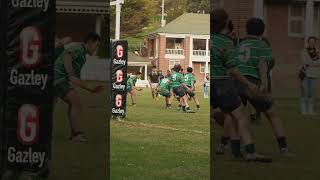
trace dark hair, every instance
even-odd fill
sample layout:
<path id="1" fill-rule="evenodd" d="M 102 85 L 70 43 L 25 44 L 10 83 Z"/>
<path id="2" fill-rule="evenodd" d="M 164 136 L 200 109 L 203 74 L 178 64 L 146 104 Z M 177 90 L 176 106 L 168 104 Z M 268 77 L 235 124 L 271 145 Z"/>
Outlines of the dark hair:
<path id="1" fill-rule="evenodd" d="M 214 33 L 219 33 L 228 25 L 228 21 L 229 17 L 227 13 L 224 9 L 216 9 L 212 11 L 210 15 L 210 21 L 211 31 Z"/>
<path id="2" fill-rule="evenodd" d="M 251 18 L 247 21 L 246 28 L 247 34 L 250 35 L 259 36 L 263 35 L 263 34 L 265 30 L 265 25 L 262 19 L 256 18 Z"/>
<path id="3" fill-rule="evenodd" d="M 92 32 L 90 32 L 85 36 L 84 41 L 84 43 L 86 43 L 91 40 L 91 41 L 96 42 L 97 41 L 101 41 L 101 37 L 96 33 Z"/>
<path id="4" fill-rule="evenodd" d="M 193 72 L 193 68 L 192 67 L 188 67 L 187 70 L 188 73 L 192 73 Z"/>
<path id="5" fill-rule="evenodd" d="M 175 66 L 174 64 L 173 70 L 176 72 L 180 72 L 181 70 L 181 65 L 180 64 L 176 64 Z"/>
<path id="6" fill-rule="evenodd" d="M 141 75 L 142 74 L 139 70 L 136 74 L 137 75 Z"/>
<path id="7" fill-rule="evenodd" d="M 308 43 L 312 40 L 313 40 L 317 41 L 318 39 L 318 38 L 314 36 L 310 36 L 309 38 L 308 36 Z"/>
<path id="8" fill-rule="evenodd" d="M 228 23 L 228 28 L 229 32 L 232 32 L 234 29 L 234 25 L 232 21 L 230 20 Z"/>
<path id="9" fill-rule="evenodd" d="M 156 66 L 152 66 L 152 68 L 156 68 Z"/>

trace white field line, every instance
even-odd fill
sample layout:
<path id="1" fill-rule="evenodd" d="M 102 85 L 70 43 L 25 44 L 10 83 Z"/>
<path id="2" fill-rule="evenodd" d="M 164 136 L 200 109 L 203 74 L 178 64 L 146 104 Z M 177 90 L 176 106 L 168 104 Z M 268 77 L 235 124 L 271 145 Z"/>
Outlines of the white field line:
<path id="1" fill-rule="evenodd" d="M 154 124 L 150 124 L 138 122 L 126 121 L 119 121 L 119 123 L 128 124 L 128 125 L 144 127 L 160 129 L 175 131 L 186 132 L 190 132 L 198 134 L 210 134 L 210 132 L 208 132 L 197 130 L 184 129 L 180 129 L 168 126 Z"/>

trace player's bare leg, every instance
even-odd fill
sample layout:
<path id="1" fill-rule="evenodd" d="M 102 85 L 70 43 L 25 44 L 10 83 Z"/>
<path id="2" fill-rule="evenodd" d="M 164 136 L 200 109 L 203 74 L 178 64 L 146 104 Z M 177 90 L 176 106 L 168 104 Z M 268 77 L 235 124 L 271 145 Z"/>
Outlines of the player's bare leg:
<path id="1" fill-rule="evenodd" d="M 186 95 L 181 98 L 183 103 L 184 103 L 184 105 L 183 108 L 184 106 L 184 111 L 187 112 L 191 112 L 190 107 L 188 103 L 188 96 Z"/>
<path id="2" fill-rule="evenodd" d="M 275 111 L 274 108 L 272 108 L 265 112 L 265 114 L 270 123 L 274 134 L 277 139 L 279 148 L 281 153 L 285 155 L 288 154 L 288 149 L 287 140 L 284 129 L 283 124 L 279 116 Z"/>
<path id="3" fill-rule="evenodd" d="M 82 142 L 86 141 L 86 138 L 85 138 L 80 130 L 80 126 L 79 124 L 81 117 L 81 109 L 82 109 L 81 105 L 80 98 L 74 89 L 68 92 L 68 93 L 62 100 L 68 104 L 68 115 L 71 131 L 71 140 Z"/>
<path id="4" fill-rule="evenodd" d="M 132 106 L 136 106 L 136 93 L 134 89 L 132 89 L 130 93 L 132 102 Z"/>
<path id="5" fill-rule="evenodd" d="M 230 140 L 234 142 L 235 140 L 240 142 L 240 138 L 237 131 L 235 122 L 233 121 L 231 116 L 228 114 L 224 114 L 223 131 L 223 135 L 221 136 L 220 143 L 216 151 L 216 154 L 223 154 L 225 153 L 225 149 L 228 144 Z"/>
<path id="6" fill-rule="evenodd" d="M 233 119 L 237 119 L 238 128 L 239 134 L 240 134 L 242 143 L 245 145 L 245 150 L 246 154 L 245 155 L 245 159 L 248 161 L 269 162 L 273 161 L 272 160 L 271 158 L 260 155 L 256 153 L 255 146 L 252 137 L 250 133 L 249 126 L 249 119 L 244 110 L 242 104 L 241 106 L 232 112 L 231 114 L 233 118 Z"/>
<path id="7" fill-rule="evenodd" d="M 150 87 L 151 90 L 151 94 L 154 101 L 155 98 L 154 91 L 155 91 L 153 86 L 151 84 L 151 89 Z"/>
<path id="8" fill-rule="evenodd" d="M 198 112 L 200 109 L 200 104 L 199 100 L 195 94 L 192 98 L 196 104 Z"/>

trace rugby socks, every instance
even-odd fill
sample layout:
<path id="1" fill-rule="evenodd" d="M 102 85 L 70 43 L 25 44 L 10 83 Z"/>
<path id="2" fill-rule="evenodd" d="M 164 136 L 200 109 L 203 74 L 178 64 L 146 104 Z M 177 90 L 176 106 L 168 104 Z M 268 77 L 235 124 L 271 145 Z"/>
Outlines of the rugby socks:
<path id="1" fill-rule="evenodd" d="M 185 111 L 186 110 L 186 106 L 182 106 L 182 110 Z"/>
<path id="2" fill-rule="evenodd" d="M 277 138 L 278 144 L 280 151 L 285 150 L 289 149 L 288 148 L 287 141 L 286 137 L 279 137 Z"/>
<path id="3" fill-rule="evenodd" d="M 246 145 L 245 146 L 245 150 L 246 154 L 255 154 L 255 145 L 253 144 L 248 144 Z"/>
<path id="4" fill-rule="evenodd" d="M 233 139 L 235 140 L 231 140 L 231 151 L 234 157 L 237 158 L 241 157 L 241 146 L 240 148 L 241 144 L 240 139 Z"/>
<path id="5" fill-rule="evenodd" d="M 230 140 L 230 137 L 222 136 L 221 135 L 220 143 L 221 145 L 226 146 Z"/>
<path id="6" fill-rule="evenodd" d="M 197 105 L 198 110 L 200 107 L 200 105 Z"/>

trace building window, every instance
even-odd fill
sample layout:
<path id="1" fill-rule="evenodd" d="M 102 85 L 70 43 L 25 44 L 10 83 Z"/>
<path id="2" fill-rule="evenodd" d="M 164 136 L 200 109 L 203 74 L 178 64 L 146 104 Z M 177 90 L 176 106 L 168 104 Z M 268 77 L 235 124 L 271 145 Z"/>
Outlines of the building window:
<path id="1" fill-rule="evenodd" d="M 298 37 L 304 37 L 305 25 L 305 5 L 303 4 L 294 4 L 289 6 L 289 10 L 288 25 L 289 36 Z"/>
<path id="2" fill-rule="evenodd" d="M 206 63 L 200 63 L 200 73 L 205 73 L 205 69 Z M 210 73 L 210 65 L 208 62 L 208 73 Z"/>
<path id="3" fill-rule="evenodd" d="M 170 70 L 175 66 L 173 65 L 180 64 L 181 64 L 180 60 L 169 60 L 169 70 Z"/>
<path id="4" fill-rule="evenodd" d="M 205 73 L 205 63 L 200 63 L 200 73 Z"/>
<path id="5" fill-rule="evenodd" d="M 166 54 L 180 55 L 184 55 L 184 39 L 182 38 L 167 38 L 166 41 Z"/>

